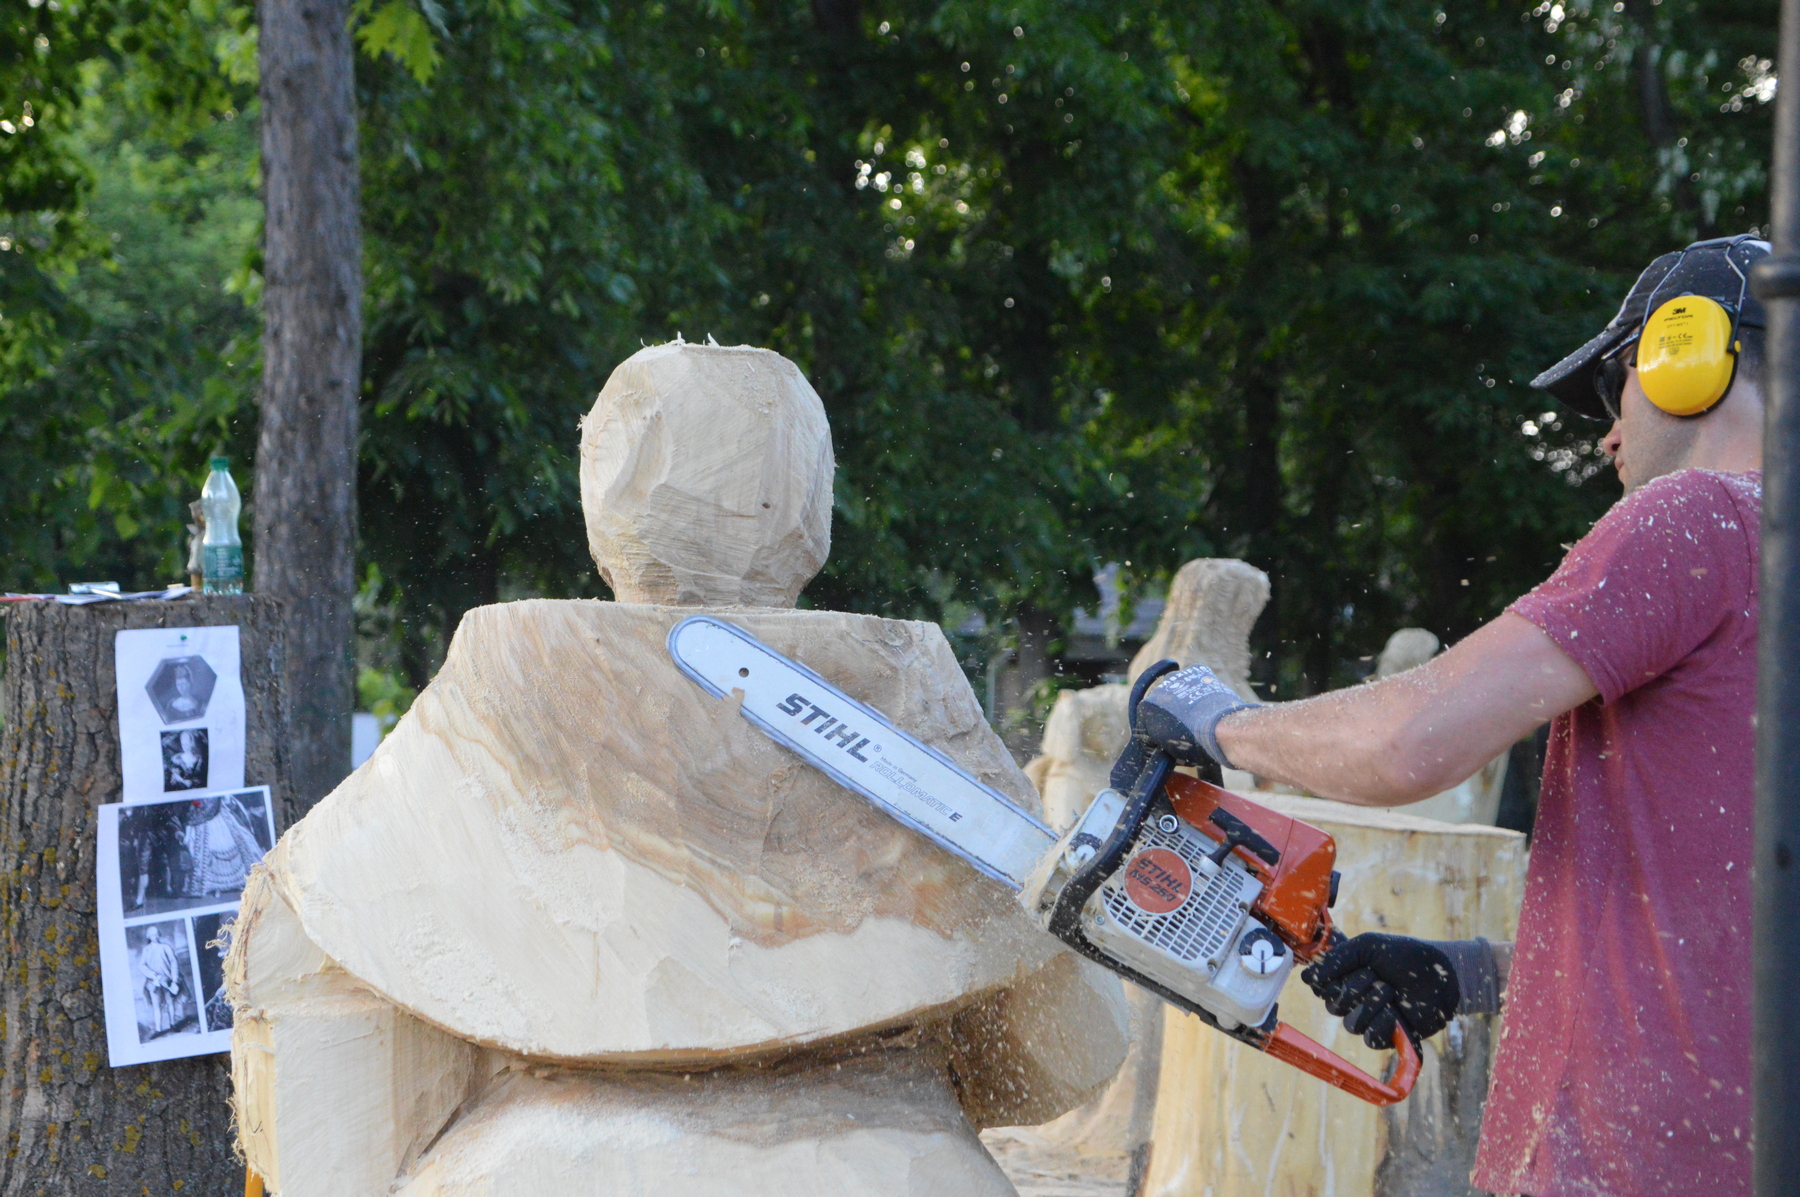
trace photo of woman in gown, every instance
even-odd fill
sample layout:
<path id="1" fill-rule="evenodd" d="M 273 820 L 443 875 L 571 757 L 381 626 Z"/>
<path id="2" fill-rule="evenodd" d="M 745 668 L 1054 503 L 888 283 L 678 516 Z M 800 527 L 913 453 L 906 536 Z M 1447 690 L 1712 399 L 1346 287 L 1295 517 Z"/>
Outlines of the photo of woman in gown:
<path id="1" fill-rule="evenodd" d="M 250 815 L 234 794 L 196 801 L 182 836 L 191 862 L 186 886 L 189 896 L 228 899 L 242 890 L 248 872 L 262 857 L 265 850 L 257 835 Z"/>
<path id="2" fill-rule="evenodd" d="M 161 732 L 161 746 L 163 765 L 163 788 L 165 793 L 206 788 L 208 780 L 208 728 Z"/>

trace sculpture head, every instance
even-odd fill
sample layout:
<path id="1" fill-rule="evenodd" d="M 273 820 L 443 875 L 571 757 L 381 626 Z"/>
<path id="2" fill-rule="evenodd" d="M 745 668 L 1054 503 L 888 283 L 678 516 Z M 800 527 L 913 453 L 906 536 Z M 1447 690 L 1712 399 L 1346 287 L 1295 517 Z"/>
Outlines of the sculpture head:
<path id="1" fill-rule="evenodd" d="M 661 605 L 790 607 L 829 555 L 834 460 L 822 401 L 795 365 L 776 352 L 747 346 L 725 347 L 676 342 L 643 349 L 616 367 L 582 425 L 580 479 L 590 551 L 618 601 Z"/>

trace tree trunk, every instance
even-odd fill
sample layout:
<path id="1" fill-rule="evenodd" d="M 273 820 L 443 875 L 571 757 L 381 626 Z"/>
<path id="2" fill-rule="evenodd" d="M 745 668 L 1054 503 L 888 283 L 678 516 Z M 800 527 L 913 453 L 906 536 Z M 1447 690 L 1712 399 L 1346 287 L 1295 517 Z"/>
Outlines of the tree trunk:
<path id="1" fill-rule="evenodd" d="M 1043 733 L 1043 724 L 1036 712 L 1037 687 L 1056 671 L 1049 650 L 1058 629 L 1054 616 L 1040 608 L 1028 605 L 1021 610 L 1016 619 L 1017 643 L 1010 660 L 1003 666 L 996 686 L 994 719 L 1005 743 L 1016 759 L 1022 762 L 1034 757 Z"/>
<path id="2" fill-rule="evenodd" d="M 254 497 L 255 589 L 285 604 L 292 779 L 297 800 L 307 807 L 332 789 L 349 771 L 356 512 L 355 499 L 362 290 L 357 143 L 351 47 L 346 0 L 263 0 L 258 4 L 265 218 L 263 377 Z"/>
<path id="3" fill-rule="evenodd" d="M 1632 55 L 1632 77 L 1645 136 L 1657 152 L 1660 165 L 1672 171 L 1672 165 L 1662 159 L 1678 150 L 1679 130 L 1678 119 L 1670 97 L 1662 60 L 1668 48 L 1656 42 L 1657 31 L 1652 7 L 1661 0 L 1627 0 L 1626 14 L 1638 28 L 1640 40 Z M 1677 211 L 1693 220 L 1695 237 L 1712 235 L 1688 171 L 1684 168 L 1673 175 L 1670 197 Z"/>
<path id="4" fill-rule="evenodd" d="M 282 707 L 283 632 L 279 604 L 247 596 L 75 607 L 33 602 L 8 611 L 0 771 L 0 1008 L 5 1085 L 0 1088 L 0 1135 L 10 1148 L 0 1160 L 0 1195 L 6 1197 L 157 1193 L 215 1197 L 241 1192 L 244 1172 L 231 1147 L 228 1056 L 222 1054 L 118 1069 L 108 1069 L 95 918 L 96 805 L 121 797 L 113 634 L 121 629 L 238 624 L 246 716 L 246 781 L 270 784 L 280 826 L 296 815 L 286 781 Z"/>

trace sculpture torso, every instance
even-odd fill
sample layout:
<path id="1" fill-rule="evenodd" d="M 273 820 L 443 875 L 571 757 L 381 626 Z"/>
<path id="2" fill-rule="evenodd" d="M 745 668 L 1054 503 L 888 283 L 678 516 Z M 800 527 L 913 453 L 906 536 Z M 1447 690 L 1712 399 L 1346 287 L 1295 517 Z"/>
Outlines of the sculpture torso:
<path id="1" fill-rule="evenodd" d="M 676 671 L 664 648 L 667 631 L 696 608 L 538 600 L 478 609 L 466 616 L 442 671 L 370 762 L 296 828 L 280 850 L 293 881 L 286 892 L 316 944 L 354 976 L 429 1021 L 480 1042 L 539 1056 L 668 1060 L 835 1036 L 997 986 L 1043 964 L 1055 951 L 1000 889 L 800 762 Z M 717 611 L 932 742 L 981 780 L 1035 810 L 1034 793 L 986 723 L 936 625 L 830 612 L 728 608 Z"/>

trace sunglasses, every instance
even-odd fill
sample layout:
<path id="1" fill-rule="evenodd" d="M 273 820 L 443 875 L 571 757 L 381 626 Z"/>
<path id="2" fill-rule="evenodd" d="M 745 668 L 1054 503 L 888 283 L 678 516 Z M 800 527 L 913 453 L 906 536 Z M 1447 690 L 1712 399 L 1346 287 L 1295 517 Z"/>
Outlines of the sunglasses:
<path id="1" fill-rule="evenodd" d="M 1638 337 L 1632 337 L 1601 358 L 1592 376 L 1596 392 L 1607 413 L 1615 422 L 1620 419 L 1621 399 L 1629 367 L 1635 360 Z"/>

